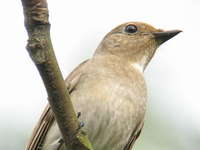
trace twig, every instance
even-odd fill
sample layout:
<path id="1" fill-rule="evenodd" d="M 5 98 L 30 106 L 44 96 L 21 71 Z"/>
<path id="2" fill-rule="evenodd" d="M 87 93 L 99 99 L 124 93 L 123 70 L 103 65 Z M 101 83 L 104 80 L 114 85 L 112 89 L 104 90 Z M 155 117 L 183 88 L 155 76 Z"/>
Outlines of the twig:
<path id="1" fill-rule="evenodd" d="M 48 99 L 63 137 L 67 149 L 72 150 L 92 150 L 92 147 L 87 137 L 81 130 L 77 132 L 79 125 L 70 97 L 59 68 L 53 49 L 50 37 L 50 24 L 48 20 L 49 13 L 48 12 L 47 4 L 46 0 L 21 0 L 23 5 L 25 20 L 25 26 L 27 30 L 29 38 L 28 40 L 27 49 L 40 74 L 42 78 L 48 94 Z"/>

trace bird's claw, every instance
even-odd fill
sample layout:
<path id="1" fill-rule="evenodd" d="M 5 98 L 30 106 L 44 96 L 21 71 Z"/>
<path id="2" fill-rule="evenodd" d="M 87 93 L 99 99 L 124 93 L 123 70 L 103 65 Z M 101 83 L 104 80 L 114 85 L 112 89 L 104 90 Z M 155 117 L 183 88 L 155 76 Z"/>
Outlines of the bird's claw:
<path id="1" fill-rule="evenodd" d="M 84 128 L 84 122 L 81 121 L 81 123 L 80 121 L 77 129 L 78 132 L 83 126 Z M 81 116 L 81 112 L 78 112 L 77 115 L 78 120 Z"/>
<path id="2" fill-rule="evenodd" d="M 77 130 L 78 131 L 82 128 L 83 128 L 85 124 L 83 123 L 85 122 L 80 122 L 78 127 Z"/>
<path id="3" fill-rule="evenodd" d="M 81 114 L 81 112 L 78 112 L 77 114 L 77 118 L 80 118 Z"/>

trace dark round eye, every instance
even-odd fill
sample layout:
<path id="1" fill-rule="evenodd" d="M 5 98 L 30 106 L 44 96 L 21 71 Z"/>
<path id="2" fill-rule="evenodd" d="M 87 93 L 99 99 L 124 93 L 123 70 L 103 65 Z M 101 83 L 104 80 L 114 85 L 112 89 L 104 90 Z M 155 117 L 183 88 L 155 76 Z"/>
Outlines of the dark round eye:
<path id="1" fill-rule="evenodd" d="M 135 33 L 137 31 L 137 27 L 134 25 L 127 25 L 125 28 L 125 32 L 130 33 Z"/>

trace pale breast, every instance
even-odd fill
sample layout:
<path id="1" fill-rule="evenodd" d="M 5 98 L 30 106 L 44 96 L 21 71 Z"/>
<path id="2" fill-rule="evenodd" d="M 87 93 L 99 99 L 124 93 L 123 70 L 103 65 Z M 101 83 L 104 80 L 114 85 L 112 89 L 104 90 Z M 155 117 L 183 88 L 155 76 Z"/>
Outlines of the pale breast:
<path id="1" fill-rule="evenodd" d="M 86 132 L 93 145 L 95 150 L 120 150 L 124 147 L 128 140 L 132 132 L 139 123 L 143 120 L 146 107 L 146 88 L 144 80 L 142 74 L 134 70 L 127 73 L 122 70 L 113 72 L 109 67 L 103 68 L 102 65 L 100 70 L 96 69 L 88 73 L 82 75 L 79 82 L 71 94 L 71 98 L 73 102 L 76 111 L 81 112 L 81 116 L 79 120 L 84 122 L 85 126 L 83 128 Z M 43 150 L 56 150 L 59 144 L 60 134 L 56 124 L 54 124 L 48 133 L 44 147 L 47 148 Z M 51 143 L 51 149 L 49 146 Z"/>
<path id="2" fill-rule="evenodd" d="M 93 144 L 95 149 L 100 150 L 104 149 L 105 150 L 121 150 L 128 140 L 132 132 L 137 125 L 143 120 L 146 107 L 146 89 L 145 87 L 142 88 L 143 85 L 139 85 L 141 81 L 133 82 L 133 80 L 124 79 L 117 77 L 109 76 L 111 77 L 106 77 L 102 75 L 96 75 L 92 77 L 83 77 L 84 79 L 83 83 L 78 86 L 76 91 L 72 93 L 72 97 L 76 110 L 82 112 L 81 120 L 86 123 L 84 129 L 88 133 L 89 137 Z"/>

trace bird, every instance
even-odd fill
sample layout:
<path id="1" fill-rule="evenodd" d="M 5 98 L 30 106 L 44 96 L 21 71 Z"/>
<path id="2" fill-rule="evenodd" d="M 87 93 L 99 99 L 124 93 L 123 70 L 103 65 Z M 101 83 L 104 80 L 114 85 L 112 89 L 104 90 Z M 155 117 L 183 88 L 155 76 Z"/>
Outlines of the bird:
<path id="1" fill-rule="evenodd" d="M 95 150 L 131 150 L 136 140 L 139 136 L 143 127 L 146 109 L 146 105 L 148 97 L 146 83 L 144 77 L 144 72 L 159 46 L 182 31 L 180 30 L 171 30 L 167 31 L 160 29 L 158 29 L 146 23 L 140 22 L 126 22 L 116 27 L 106 35 L 97 47 L 92 57 L 82 63 L 72 71 L 66 79 L 65 82 L 69 91 L 72 102 L 77 114 L 79 114 L 79 121 L 84 122 L 84 126 L 82 128 L 87 134 Z M 28 144 L 25 150 L 67 150 L 64 145 L 61 135 L 52 111 L 50 106 L 48 103 L 38 122 L 35 128 Z"/>

